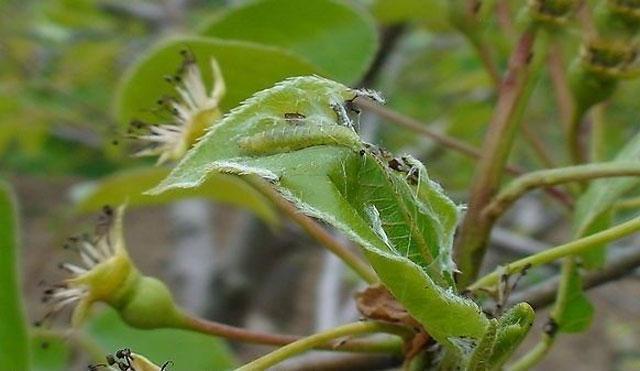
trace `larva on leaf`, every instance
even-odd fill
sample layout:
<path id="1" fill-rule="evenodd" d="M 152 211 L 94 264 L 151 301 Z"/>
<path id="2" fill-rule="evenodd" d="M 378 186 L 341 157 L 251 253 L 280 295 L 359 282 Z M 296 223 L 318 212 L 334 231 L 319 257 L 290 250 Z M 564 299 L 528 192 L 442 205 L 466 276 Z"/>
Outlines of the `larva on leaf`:
<path id="1" fill-rule="evenodd" d="M 291 128 L 278 128 L 272 129 L 247 137 L 240 139 L 238 144 L 243 151 L 251 155 L 267 155 L 279 153 L 286 153 L 314 146 L 323 145 L 336 145 L 350 148 L 357 152 L 362 148 L 362 143 L 359 136 L 349 127 L 333 125 L 310 125 Z"/>

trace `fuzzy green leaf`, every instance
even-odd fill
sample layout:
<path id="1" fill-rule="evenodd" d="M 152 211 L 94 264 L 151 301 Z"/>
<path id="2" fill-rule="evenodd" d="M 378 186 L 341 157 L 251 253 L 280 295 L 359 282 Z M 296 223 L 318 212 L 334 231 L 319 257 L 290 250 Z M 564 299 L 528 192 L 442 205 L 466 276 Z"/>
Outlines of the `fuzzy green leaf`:
<path id="1" fill-rule="evenodd" d="M 0 370 L 29 370 L 29 344 L 21 294 L 18 264 L 19 248 L 15 205 L 12 192 L 7 184 L 0 180 L 0 319 Z"/>
<path id="2" fill-rule="evenodd" d="M 257 175 L 268 180 L 303 212 L 337 227 L 362 246 L 369 261 L 382 281 L 411 314 L 424 325 L 425 329 L 459 359 L 467 359 L 486 332 L 490 322 L 474 302 L 454 294 L 451 273 L 454 267 L 450 254 L 458 213 L 457 207 L 446 197 L 438 185 L 430 181 L 423 165 L 409 156 L 395 158 L 379 148 L 361 142 L 355 132 L 342 124 L 346 119 L 333 108 L 363 93 L 319 77 L 301 77 L 290 79 L 257 94 L 232 111 L 206 134 L 159 186 L 152 190 L 152 195 L 173 189 L 199 187 L 211 173 L 219 172 L 243 175 Z M 297 120 L 286 119 L 296 112 Z"/>
<path id="3" fill-rule="evenodd" d="M 173 190 L 157 196 L 150 196 L 142 193 L 157 184 L 169 174 L 169 170 L 165 168 L 153 167 L 155 168 L 142 168 L 123 171 L 113 174 L 94 183 L 80 185 L 78 189 L 80 196 L 75 206 L 76 212 L 84 213 L 98 211 L 104 204 L 117 205 L 127 202 L 130 207 L 164 204 L 187 198 L 204 198 L 237 206 L 252 211 L 266 222 L 273 225 L 278 223 L 278 217 L 271 203 L 240 178 L 225 174 L 214 174 L 200 187 L 182 190 Z"/>
<path id="4" fill-rule="evenodd" d="M 121 125 L 128 124 L 133 118 L 153 122 L 157 119 L 153 111 L 157 106 L 156 101 L 166 95 L 175 95 L 172 86 L 164 80 L 164 76 L 173 75 L 182 64 L 181 50 L 188 49 L 193 53 L 202 72 L 206 83 L 210 86 L 212 77 L 210 62 L 210 57 L 215 57 L 221 68 L 227 87 L 227 92 L 220 105 L 223 112 L 230 109 L 259 90 L 266 88 L 287 77 L 302 74 L 321 73 L 317 68 L 301 58 L 281 49 L 239 41 L 229 41 L 198 37 L 184 37 L 165 42 L 150 51 L 130 68 L 121 82 L 116 101 L 116 115 Z"/>
<path id="5" fill-rule="evenodd" d="M 358 82 L 372 61 L 377 48 L 377 35 L 374 23 L 364 11 L 340 1 L 330 0 L 306 0 L 302 6 L 299 0 L 261 0 L 251 2 L 222 14 L 205 25 L 202 30 L 203 35 L 228 39 L 244 40 L 269 45 L 277 46 L 295 52 L 326 71 L 331 78 L 349 83 Z"/>

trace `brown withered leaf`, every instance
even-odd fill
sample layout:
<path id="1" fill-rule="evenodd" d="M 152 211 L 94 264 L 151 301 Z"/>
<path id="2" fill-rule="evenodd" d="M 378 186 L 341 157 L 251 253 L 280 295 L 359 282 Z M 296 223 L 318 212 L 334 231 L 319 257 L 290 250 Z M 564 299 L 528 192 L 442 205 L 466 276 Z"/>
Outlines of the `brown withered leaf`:
<path id="1" fill-rule="evenodd" d="M 380 284 L 375 284 L 356 294 L 356 300 L 357 308 L 363 316 L 370 319 L 396 323 L 403 324 L 412 328 L 417 328 L 421 326 L 392 295 L 385 287 Z"/>
<path id="2" fill-rule="evenodd" d="M 369 319 L 395 323 L 404 325 L 411 328 L 416 331 L 415 336 L 406 342 L 404 351 L 406 359 L 411 359 L 423 350 L 429 342 L 430 338 L 418 321 L 414 319 L 383 285 L 379 284 L 375 284 L 356 294 L 356 304 L 358 309 L 363 316 Z"/>

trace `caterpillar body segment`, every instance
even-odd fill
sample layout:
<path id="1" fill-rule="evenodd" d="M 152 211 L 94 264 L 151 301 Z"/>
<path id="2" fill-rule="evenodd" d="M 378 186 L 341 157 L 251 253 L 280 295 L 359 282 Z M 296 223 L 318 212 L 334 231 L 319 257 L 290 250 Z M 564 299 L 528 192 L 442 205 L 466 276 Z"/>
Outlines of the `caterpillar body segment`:
<path id="1" fill-rule="evenodd" d="M 270 129 L 252 136 L 241 138 L 238 143 L 241 149 L 249 155 L 266 155 L 291 152 L 309 147 L 320 145 L 336 145 L 350 148 L 358 152 L 362 147 L 362 143 L 359 137 L 352 128 L 343 126 L 331 125 L 317 125 L 313 126 L 290 127 Z"/>

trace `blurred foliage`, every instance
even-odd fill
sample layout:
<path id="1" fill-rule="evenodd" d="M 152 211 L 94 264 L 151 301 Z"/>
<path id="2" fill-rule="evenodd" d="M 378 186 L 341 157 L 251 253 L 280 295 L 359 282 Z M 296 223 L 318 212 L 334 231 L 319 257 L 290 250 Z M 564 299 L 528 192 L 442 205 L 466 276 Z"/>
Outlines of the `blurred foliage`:
<path id="1" fill-rule="evenodd" d="M 63 371 L 68 370 L 71 353 L 71 344 L 63 338 L 54 334 L 33 334 L 31 340 L 32 371 Z"/>

